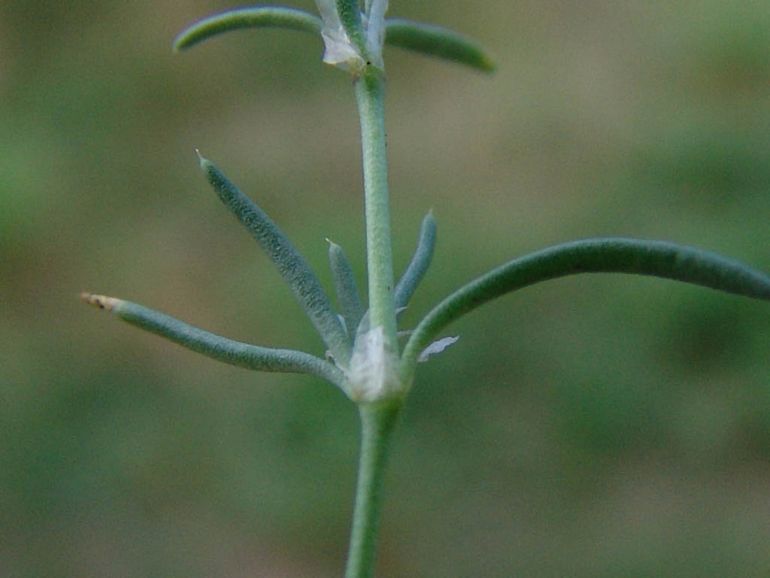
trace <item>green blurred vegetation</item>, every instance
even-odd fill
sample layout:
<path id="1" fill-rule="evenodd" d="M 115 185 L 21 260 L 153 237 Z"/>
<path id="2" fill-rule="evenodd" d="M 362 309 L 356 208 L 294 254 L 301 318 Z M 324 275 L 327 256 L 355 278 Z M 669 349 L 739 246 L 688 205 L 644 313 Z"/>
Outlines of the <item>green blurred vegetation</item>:
<path id="1" fill-rule="evenodd" d="M 232 34 L 178 56 L 170 52 L 171 39 L 186 23 L 232 4 L 217 2 L 54 2 L 6 0 L 0 5 L 0 435 L 0 575 L 9 577 L 338 576 L 343 565 L 354 482 L 357 427 L 354 409 L 339 393 L 306 377 L 257 375 L 197 357 L 86 308 L 75 297 L 84 289 L 135 300 L 237 339 L 322 352 L 320 342 L 268 263 L 208 190 L 192 150 L 198 146 L 278 220 L 328 282 L 325 236 L 343 245 L 362 275 L 364 259 L 357 124 L 349 78 L 320 64 L 321 42 L 305 35 L 271 31 Z M 767 576 L 770 568 L 770 309 L 764 304 L 661 281 L 624 277 L 586 277 L 553 282 L 491 304 L 452 328 L 462 340 L 421 370 L 394 447 L 380 558 L 381 576 L 459 577 L 556 576 Z M 497 56 L 499 72 L 492 78 L 392 50 L 387 55 L 396 266 L 406 264 L 423 214 L 433 207 L 440 225 L 437 258 L 407 317 L 412 324 L 435 300 L 478 273 L 526 251 L 578 237 L 618 235 L 665 239 L 710 248 L 770 271 L 770 3 L 757 1 L 596 2 L 393 2 L 391 14 L 438 22 L 476 36 Z"/>

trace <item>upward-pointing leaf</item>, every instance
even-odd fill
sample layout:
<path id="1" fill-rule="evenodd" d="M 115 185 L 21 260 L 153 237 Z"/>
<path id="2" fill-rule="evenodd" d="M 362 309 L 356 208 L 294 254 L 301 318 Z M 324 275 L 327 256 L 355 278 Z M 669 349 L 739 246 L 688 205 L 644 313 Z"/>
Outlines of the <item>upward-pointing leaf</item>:
<path id="1" fill-rule="evenodd" d="M 329 239 L 329 259 L 339 307 L 346 324 L 347 330 L 351 344 L 365 312 L 357 286 L 351 264 L 341 247 Z"/>
<path id="2" fill-rule="evenodd" d="M 399 280 L 394 291 L 394 302 L 397 309 L 406 307 L 415 291 L 430 265 L 435 247 L 436 233 L 436 223 L 431 211 L 424 218 L 422 222 L 418 244 L 412 259 L 403 275 Z"/>
<path id="3" fill-rule="evenodd" d="M 350 360 L 351 348 L 345 331 L 318 279 L 305 260 L 273 221 L 248 197 L 232 184 L 216 166 L 205 158 L 200 157 L 201 167 L 204 171 L 210 183 L 222 201 L 248 230 L 277 267 L 280 274 L 290 287 L 321 336 L 336 362 L 345 367 Z"/>

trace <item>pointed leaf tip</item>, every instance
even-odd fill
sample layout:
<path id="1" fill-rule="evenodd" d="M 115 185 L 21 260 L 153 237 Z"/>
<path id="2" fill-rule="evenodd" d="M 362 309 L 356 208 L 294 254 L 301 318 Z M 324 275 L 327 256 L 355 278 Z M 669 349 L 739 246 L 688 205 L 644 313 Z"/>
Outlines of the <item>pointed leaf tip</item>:
<path id="1" fill-rule="evenodd" d="M 202 168 L 203 166 L 204 168 L 204 164 L 209 163 L 208 159 L 203 156 L 200 150 L 201 149 L 195 148 L 194 150 L 197 157 Z"/>
<path id="2" fill-rule="evenodd" d="M 112 311 L 120 304 L 121 300 L 106 296 L 93 294 L 86 292 L 80 293 L 80 298 L 83 302 L 103 310 Z"/>

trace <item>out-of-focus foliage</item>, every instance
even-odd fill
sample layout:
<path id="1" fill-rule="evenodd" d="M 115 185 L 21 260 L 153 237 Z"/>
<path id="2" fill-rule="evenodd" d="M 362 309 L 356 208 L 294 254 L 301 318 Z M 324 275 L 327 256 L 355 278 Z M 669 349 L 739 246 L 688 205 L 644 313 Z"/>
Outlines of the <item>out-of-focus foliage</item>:
<path id="1" fill-rule="evenodd" d="M 232 4 L 217 2 L 51 2 L 7 0 L 0 4 L 0 558 L 2 576 L 337 576 L 342 566 L 355 479 L 356 413 L 340 393 L 309 378 L 255 374 L 217 364 L 96 314 L 76 300 L 84 288 L 135 300 L 236 339 L 323 353 L 323 348 L 270 264 L 214 198 L 198 170 L 193 148 L 199 147 L 269 211 L 328 283 L 325 236 L 342 245 L 362 276 L 364 255 L 358 140 L 354 101 L 347 76 L 321 65 L 321 42 L 309 36 L 267 31 L 234 34 L 180 56 L 169 50 L 175 33 L 195 19 Z M 394 449 L 380 560 L 382 576 L 763 576 L 770 566 L 770 311 L 765 304 L 650 279 L 586 277 L 548 283 L 488 306 L 451 328 L 461 341 L 420 370 Z M 477 37 L 498 57 L 494 78 L 386 48 L 396 266 L 406 266 L 422 215 L 433 206 L 440 231 L 434 264 L 404 320 L 412 325 L 432 302 L 488 267 L 547 244 L 602 234 L 664 239 L 710 248 L 770 271 L 770 59 L 770 5 L 766 2 L 436 2 L 402 3 L 391 1 L 391 15 L 436 22 Z"/>

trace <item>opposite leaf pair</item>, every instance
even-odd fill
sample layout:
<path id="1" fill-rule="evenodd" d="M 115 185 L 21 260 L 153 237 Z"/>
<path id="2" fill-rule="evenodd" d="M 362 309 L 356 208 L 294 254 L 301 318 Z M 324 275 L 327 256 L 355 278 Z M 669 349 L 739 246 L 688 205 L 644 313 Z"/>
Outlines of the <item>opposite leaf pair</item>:
<path id="1" fill-rule="evenodd" d="M 199 21 L 182 32 L 174 41 L 174 48 L 178 51 L 187 49 L 203 41 L 227 31 L 249 28 L 282 28 L 312 33 L 323 37 L 326 48 L 324 58 L 326 62 L 354 72 L 359 71 L 368 58 L 361 56 L 359 47 L 352 44 L 340 20 L 336 15 L 321 18 L 305 11 L 286 7 L 262 6 L 230 10 Z M 379 38 L 383 31 L 379 19 L 379 11 L 374 19 L 377 23 L 372 27 L 372 16 L 369 16 L 367 29 L 372 40 L 379 48 L 368 61 L 382 69 L 382 43 L 463 64 L 485 72 L 494 71 L 494 63 L 480 46 L 471 39 L 443 27 L 395 18 L 384 19 L 384 38 Z M 319 1 L 322 16 L 330 10 L 329 6 Z M 356 26 L 347 18 L 348 26 Z"/>
<path id="2" fill-rule="evenodd" d="M 349 263 L 341 247 L 330 242 L 329 255 L 340 313 L 334 310 L 316 275 L 280 229 L 254 202 L 231 183 L 214 164 L 200 156 L 201 166 L 219 198 L 247 229 L 273 262 L 322 338 L 328 350 L 328 360 L 301 351 L 261 347 L 235 341 L 201 330 L 169 316 L 128 301 L 91 294 L 82 294 L 85 301 L 113 312 L 125 321 L 220 361 L 260 371 L 306 373 L 315 375 L 338 386 L 355 402 L 368 403 L 405 395 L 412 383 L 417 363 L 451 345 L 457 338 L 448 337 L 432 342 L 446 326 L 468 312 L 500 296 L 542 281 L 582 273 L 628 273 L 666 278 L 770 301 L 770 277 L 733 260 L 706 251 L 665 242 L 617 238 L 589 239 L 562 244 L 510 261 L 457 290 L 432 309 L 409 335 L 402 352 L 384 358 L 381 327 L 371 328 Z M 405 308 L 430 265 L 435 245 L 436 227 L 433 216 L 430 212 L 423 221 L 416 252 L 393 292 L 398 311 Z"/>

